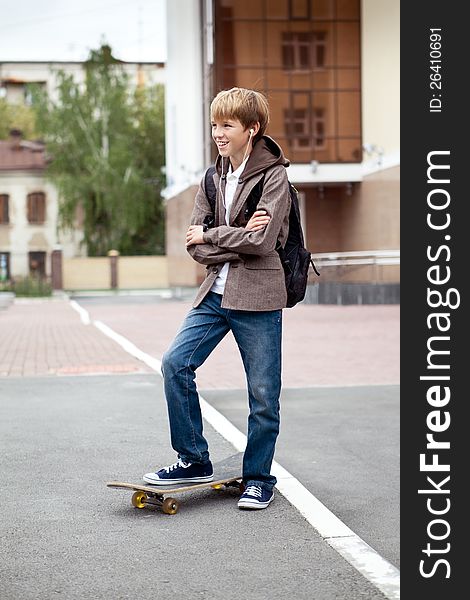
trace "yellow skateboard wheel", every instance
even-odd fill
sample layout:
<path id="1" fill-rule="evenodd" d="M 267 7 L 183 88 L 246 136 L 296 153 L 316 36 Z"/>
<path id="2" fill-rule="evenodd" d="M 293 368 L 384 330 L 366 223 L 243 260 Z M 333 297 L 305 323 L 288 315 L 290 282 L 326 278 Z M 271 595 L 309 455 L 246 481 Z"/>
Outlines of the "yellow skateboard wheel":
<path id="1" fill-rule="evenodd" d="M 136 491 L 133 495 L 131 500 L 132 504 L 135 508 L 142 509 L 146 506 L 147 502 L 147 496 L 145 492 L 141 491 Z"/>
<path id="2" fill-rule="evenodd" d="M 162 506 L 162 511 L 167 514 L 172 515 L 177 513 L 179 508 L 179 503 L 176 499 L 172 498 L 168 498 L 164 499 Z"/>

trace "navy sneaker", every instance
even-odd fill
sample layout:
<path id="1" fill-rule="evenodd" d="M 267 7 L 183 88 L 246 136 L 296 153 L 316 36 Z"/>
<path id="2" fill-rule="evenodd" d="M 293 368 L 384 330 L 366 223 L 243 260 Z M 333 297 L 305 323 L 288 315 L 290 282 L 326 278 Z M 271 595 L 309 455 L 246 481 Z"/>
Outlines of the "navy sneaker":
<path id="1" fill-rule="evenodd" d="M 238 507 L 242 509 L 262 509 L 267 508 L 274 498 L 274 492 L 257 485 L 248 485 L 238 502 Z"/>
<path id="2" fill-rule="evenodd" d="M 143 480 L 148 483 L 155 485 L 163 485 L 187 483 L 201 483 L 213 481 L 213 467 L 210 461 L 204 464 L 192 463 L 187 463 L 180 459 L 172 465 L 165 467 L 154 473 L 148 473 L 143 476 Z"/>

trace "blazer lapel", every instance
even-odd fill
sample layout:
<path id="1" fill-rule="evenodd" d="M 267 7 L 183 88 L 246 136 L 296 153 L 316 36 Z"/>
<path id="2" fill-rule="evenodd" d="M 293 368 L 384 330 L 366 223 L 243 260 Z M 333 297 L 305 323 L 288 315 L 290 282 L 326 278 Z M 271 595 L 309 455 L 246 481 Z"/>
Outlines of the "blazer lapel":
<path id="1" fill-rule="evenodd" d="M 246 183 L 243 178 L 243 174 L 239 181 L 235 193 L 230 212 L 229 225 L 233 225 L 235 220 L 240 212 L 243 206 L 251 191 L 262 177 L 264 173 L 260 173 L 255 176 L 250 178 Z"/>

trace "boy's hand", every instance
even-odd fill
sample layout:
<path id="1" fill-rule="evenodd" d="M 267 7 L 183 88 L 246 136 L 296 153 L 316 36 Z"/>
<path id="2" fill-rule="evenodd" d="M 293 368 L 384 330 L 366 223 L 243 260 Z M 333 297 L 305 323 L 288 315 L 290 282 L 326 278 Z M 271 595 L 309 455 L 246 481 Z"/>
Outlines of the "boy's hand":
<path id="1" fill-rule="evenodd" d="M 271 218 L 269 215 L 267 215 L 265 210 L 256 210 L 244 228 L 250 231 L 259 231 L 263 229 L 269 222 Z"/>
<path id="2" fill-rule="evenodd" d="M 186 247 L 193 245 L 206 243 L 203 238 L 203 226 L 199 226 L 193 225 L 188 228 L 186 235 Z"/>

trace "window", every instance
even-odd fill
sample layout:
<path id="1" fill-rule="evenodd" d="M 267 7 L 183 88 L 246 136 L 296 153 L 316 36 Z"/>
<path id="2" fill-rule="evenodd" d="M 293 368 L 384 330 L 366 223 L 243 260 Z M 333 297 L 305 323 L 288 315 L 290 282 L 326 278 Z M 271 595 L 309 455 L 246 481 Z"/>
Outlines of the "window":
<path id="1" fill-rule="evenodd" d="M 316 149 L 323 149 L 326 147 L 325 134 L 326 127 L 325 110 L 322 108 L 315 108 L 313 111 L 313 123 L 314 141 L 314 145 Z"/>
<path id="2" fill-rule="evenodd" d="M 284 70 L 310 70 L 316 68 L 322 68 L 325 66 L 326 54 L 326 32 L 284 32 L 282 35 L 282 61 Z"/>
<path id="3" fill-rule="evenodd" d="M 271 118 L 268 131 L 288 151 L 290 160 L 295 163 L 309 163 L 313 160 L 325 163 L 360 162 L 362 142 L 361 115 L 361 0 L 231 0 L 214 0 L 214 78 L 212 85 L 214 92 L 238 85 L 263 91 L 270 100 Z M 216 150 L 211 146 L 215 158 Z"/>
<path id="4" fill-rule="evenodd" d="M 4 224 L 9 223 L 9 196 L 6 194 L 0 194 L 0 224 Z"/>
<path id="5" fill-rule="evenodd" d="M 284 119 L 286 136 L 290 142 L 291 147 L 295 149 L 307 149 L 311 147 L 311 139 L 309 123 L 309 115 L 307 109 L 301 108 L 293 108 L 284 110 Z"/>
<path id="6" fill-rule="evenodd" d="M 45 219 L 45 194 L 42 192 L 35 192 L 27 195 L 27 216 L 29 223 L 39 224 L 44 223 Z"/>
<path id="7" fill-rule="evenodd" d="M 47 90 L 46 81 L 35 81 L 33 82 L 29 82 L 24 85 L 23 92 L 23 99 L 25 105 L 31 106 L 33 102 L 33 94 L 35 90 L 37 91 L 46 92 Z"/>
<path id="8" fill-rule="evenodd" d="M 29 262 L 29 271 L 31 275 L 35 276 L 44 277 L 46 273 L 45 274 L 46 256 L 46 252 L 42 251 L 38 251 L 34 252 L 28 252 Z"/>
<path id="9" fill-rule="evenodd" d="M 289 141 L 291 148 L 295 150 L 316 149 L 324 149 L 326 146 L 326 121 L 325 108 L 317 107 L 312 108 L 312 97 L 310 93 L 306 92 L 293 92 L 290 97 L 290 108 L 284 110 L 284 124 L 285 136 Z"/>
<path id="10" fill-rule="evenodd" d="M 326 61 L 326 32 L 315 31 L 313 35 L 313 63 L 314 68 L 324 68 Z"/>
<path id="11" fill-rule="evenodd" d="M 10 253 L 6 252 L 0 252 L 0 282 L 6 281 L 10 279 Z"/>

